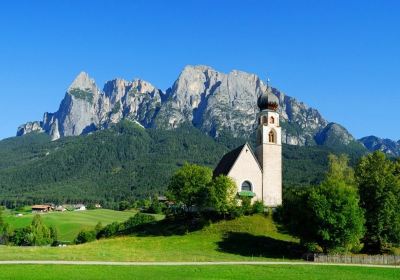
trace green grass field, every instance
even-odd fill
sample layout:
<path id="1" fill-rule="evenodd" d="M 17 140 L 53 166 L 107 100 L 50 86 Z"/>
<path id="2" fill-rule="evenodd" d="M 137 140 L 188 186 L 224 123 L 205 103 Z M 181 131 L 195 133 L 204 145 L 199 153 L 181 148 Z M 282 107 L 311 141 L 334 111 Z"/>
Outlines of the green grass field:
<path id="1" fill-rule="evenodd" d="M 158 235 L 128 236 L 101 240 L 80 245 L 73 245 L 65 247 L 26 247 L 0 246 L 0 260 L 89 260 L 112 261 L 223 261 L 258 260 L 277 260 L 298 259 L 295 249 L 299 242 L 289 235 L 278 232 L 275 225 L 270 217 L 267 218 L 261 215 L 243 217 L 229 221 L 223 221 L 207 226 L 202 229 L 185 234 Z"/>
<path id="2" fill-rule="evenodd" d="M 219 266 L 116 266 L 94 266 L 88 265 L 84 266 L 66 265 L 0 265 L 0 279 L 22 279 L 29 280 L 38 279 L 42 280 L 53 279 L 61 280 L 66 279 L 94 279 L 98 280 L 105 279 L 156 279 L 160 280 L 167 279 L 248 279 L 273 279 L 298 280 L 305 279 L 309 280 L 328 279 L 334 280 L 338 279 L 343 280 L 351 279 L 376 280 L 400 279 L 400 269 L 371 268 L 326 266 L 310 266 L 268 265 L 264 266 L 260 265 L 233 266 L 229 265 Z"/>
<path id="3" fill-rule="evenodd" d="M 50 226 L 51 225 L 55 226 L 58 230 L 59 234 L 59 239 L 62 241 L 72 241 L 81 229 L 92 229 L 100 221 L 104 226 L 113 222 L 121 222 L 126 220 L 135 214 L 135 211 L 115 211 L 107 209 L 97 209 L 95 210 L 79 211 L 53 212 L 42 214 L 41 215 L 46 225 Z M 18 217 L 13 213 L 7 212 L 4 220 L 14 228 L 19 228 L 24 227 L 30 224 L 34 215 L 26 211 L 23 216 Z"/>

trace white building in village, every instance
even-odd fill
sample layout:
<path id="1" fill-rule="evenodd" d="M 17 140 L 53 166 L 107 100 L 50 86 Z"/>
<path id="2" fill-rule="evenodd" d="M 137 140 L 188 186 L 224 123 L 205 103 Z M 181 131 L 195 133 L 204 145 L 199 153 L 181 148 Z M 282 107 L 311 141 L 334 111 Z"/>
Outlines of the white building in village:
<path id="1" fill-rule="evenodd" d="M 257 103 L 260 111 L 257 115 L 258 123 L 257 131 L 256 148 L 254 153 L 248 143 L 247 143 L 233 150 L 225 155 L 214 170 L 214 177 L 223 174 L 230 177 L 236 182 L 239 196 L 251 196 L 253 202 L 257 200 L 263 201 L 264 205 L 271 207 L 275 207 L 282 204 L 282 155 L 281 130 L 279 116 L 277 112 L 279 101 L 277 97 L 269 91 L 260 96 Z"/>

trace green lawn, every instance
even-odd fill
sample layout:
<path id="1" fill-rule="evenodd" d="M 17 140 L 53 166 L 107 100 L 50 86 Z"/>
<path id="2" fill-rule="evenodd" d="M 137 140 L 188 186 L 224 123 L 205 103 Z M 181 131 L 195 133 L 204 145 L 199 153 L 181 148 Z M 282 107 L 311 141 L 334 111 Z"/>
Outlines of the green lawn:
<path id="1" fill-rule="evenodd" d="M 0 246 L 0 260 L 90 260 L 113 261 L 206 261 L 275 260 L 300 259 L 295 250 L 298 245 L 298 241 L 289 235 L 278 232 L 275 225 L 270 217 L 266 218 L 262 215 L 248 216 L 229 221 L 223 221 L 213 224 L 202 229 L 185 234 L 157 235 L 130 236 L 100 240 L 86 244 L 63 247 L 26 247 Z"/>
<path id="2" fill-rule="evenodd" d="M 167 279 L 270 279 L 278 280 L 279 279 L 292 280 L 302 279 L 313 280 L 321 279 L 342 280 L 352 279 L 375 280 L 400 279 L 400 269 L 376 268 L 344 267 L 334 266 L 311 266 L 267 265 L 263 266 L 259 265 L 233 266 L 229 265 L 219 266 L 96 266 L 88 265 L 84 266 L 64 265 L 0 265 L 0 279 L 22 279 L 29 280 L 38 279 L 42 280 L 53 279 L 61 280 L 66 279 L 94 279 L 98 280 L 105 279 L 156 279 L 160 280 Z"/>
<path id="3" fill-rule="evenodd" d="M 55 226 L 59 232 L 59 239 L 62 241 L 72 241 L 76 236 L 80 230 L 89 228 L 92 229 L 100 221 L 104 226 L 115 221 L 120 222 L 124 221 L 135 214 L 135 211 L 115 211 L 107 209 L 95 209 L 97 210 L 77 211 L 55 212 L 45 213 L 41 215 L 46 225 L 50 226 L 51 225 Z M 4 220 L 14 228 L 19 228 L 24 227 L 31 223 L 33 216 L 31 213 L 27 213 L 20 217 L 19 217 L 12 213 L 8 212 Z"/>

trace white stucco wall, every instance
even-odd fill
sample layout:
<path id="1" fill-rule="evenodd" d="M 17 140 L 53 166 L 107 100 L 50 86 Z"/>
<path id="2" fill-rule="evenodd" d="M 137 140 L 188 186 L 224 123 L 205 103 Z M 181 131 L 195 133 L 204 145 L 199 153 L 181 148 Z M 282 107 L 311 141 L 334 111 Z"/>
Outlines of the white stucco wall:
<path id="1" fill-rule="evenodd" d="M 257 152 L 262 154 L 262 158 L 263 172 L 262 176 L 263 186 L 263 200 L 265 205 L 272 207 L 274 207 L 282 204 L 282 146 L 275 144 L 263 144 L 258 147 Z"/>
<path id="2" fill-rule="evenodd" d="M 258 145 L 256 149 L 256 153 L 258 160 L 261 164 L 263 171 L 262 170 L 263 193 L 263 200 L 265 205 L 272 207 L 274 207 L 282 204 L 282 160 L 281 129 L 279 125 L 279 117 L 278 113 L 271 111 L 265 111 L 260 113 L 260 117 L 266 116 L 269 118 L 274 117 L 275 123 L 261 123 L 258 128 L 257 135 L 262 138 L 257 141 Z M 275 134 L 275 143 L 269 143 L 269 134 L 272 129 Z"/>
<path id="3" fill-rule="evenodd" d="M 244 181 L 249 181 L 252 185 L 252 192 L 254 192 L 256 196 L 251 201 L 262 200 L 262 172 L 258 163 L 249 146 L 246 144 L 242 150 L 233 166 L 230 171 L 227 175 L 232 178 L 235 182 L 237 186 L 239 193 L 241 190 L 241 186 Z"/>

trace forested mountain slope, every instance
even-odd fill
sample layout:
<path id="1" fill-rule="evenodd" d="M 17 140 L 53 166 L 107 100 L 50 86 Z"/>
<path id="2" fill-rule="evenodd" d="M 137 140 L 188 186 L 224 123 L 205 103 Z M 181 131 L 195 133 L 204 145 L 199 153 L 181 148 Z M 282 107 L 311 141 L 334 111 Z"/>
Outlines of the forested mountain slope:
<path id="1" fill-rule="evenodd" d="M 224 153 L 246 141 L 246 138 L 236 138 L 225 132 L 216 140 L 190 125 L 183 125 L 174 130 L 146 129 L 131 121 L 121 121 L 108 129 L 97 131 L 88 135 L 62 138 L 56 141 L 50 141 L 50 137 L 42 133 L 33 133 L 20 137 L 9 138 L 0 142 L 0 201 L 10 203 L 68 202 L 99 201 L 106 205 L 114 206 L 119 200 L 131 200 L 164 192 L 171 174 L 185 162 L 195 163 L 212 167 L 216 165 Z M 284 145 L 283 153 L 284 159 L 284 186 L 300 186 L 318 183 L 324 174 L 329 153 L 348 153 L 354 161 L 365 151 L 347 145 L 333 147 L 321 146 L 307 147 Z"/>

